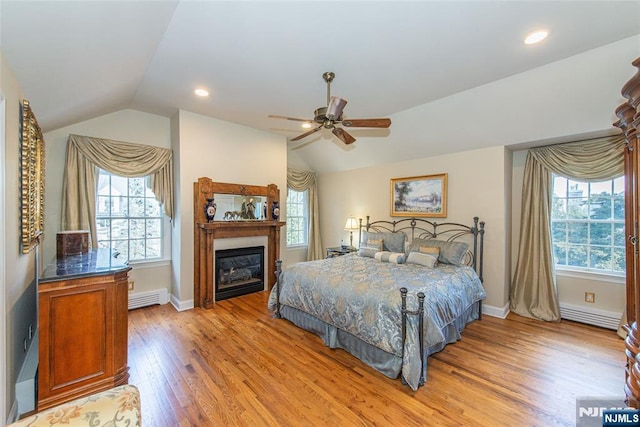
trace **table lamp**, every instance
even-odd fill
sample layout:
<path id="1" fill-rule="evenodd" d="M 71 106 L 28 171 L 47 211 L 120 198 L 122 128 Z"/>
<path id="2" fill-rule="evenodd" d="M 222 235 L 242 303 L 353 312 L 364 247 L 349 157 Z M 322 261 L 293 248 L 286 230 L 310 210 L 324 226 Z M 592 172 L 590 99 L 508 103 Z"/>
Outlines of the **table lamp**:
<path id="1" fill-rule="evenodd" d="M 345 231 L 349 231 L 350 233 L 350 247 L 353 247 L 353 232 L 354 230 L 358 230 L 359 228 L 358 222 L 356 221 L 355 217 L 352 216 L 347 219 L 347 221 L 345 225 Z"/>

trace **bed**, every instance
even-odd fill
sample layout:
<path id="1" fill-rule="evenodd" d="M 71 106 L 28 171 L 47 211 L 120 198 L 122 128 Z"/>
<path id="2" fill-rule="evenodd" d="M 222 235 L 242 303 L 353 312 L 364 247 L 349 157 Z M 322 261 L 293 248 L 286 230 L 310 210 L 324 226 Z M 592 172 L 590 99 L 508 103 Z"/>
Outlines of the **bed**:
<path id="1" fill-rule="evenodd" d="M 282 271 L 280 260 L 275 271 L 278 279 L 269 297 L 269 309 L 274 310 L 276 317 L 285 318 L 299 327 L 319 335 L 328 347 L 344 349 L 362 361 L 390 378 L 402 377 L 402 381 L 415 390 L 426 383 L 427 357 L 459 339 L 466 324 L 481 317 L 481 304 L 486 295 L 482 283 L 484 224 L 475 217 L 471 226 L 455 223 L 439 223 L 417 218 L 372 222 L 368 216 L 364 225 L 360 219 L 359 252 L 327 259 L 298 263 Z"/>

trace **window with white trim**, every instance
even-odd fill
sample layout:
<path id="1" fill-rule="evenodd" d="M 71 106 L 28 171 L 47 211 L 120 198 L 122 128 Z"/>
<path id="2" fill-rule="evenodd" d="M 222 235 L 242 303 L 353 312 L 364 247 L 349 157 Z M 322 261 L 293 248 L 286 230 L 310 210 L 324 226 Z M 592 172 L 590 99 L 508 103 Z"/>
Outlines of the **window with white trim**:
<path id="1" fill-rule="evenodd" d="M 551 218 L 553 249 L 556 268 L 619 274 L 624 273 L 625 267 L 624 177 L 598 182 L 577 181 L 553 174 L 552 214 Z"/>
<path id="2" fill-rule="evenodd" d="M 301 246 L 306 246 L 308 242 L 308 191 L 298 191 L 288 188 L 287 199 L 287 216 L 286 221 L 287 225 L 286 234 L 288 247 Z"/>
<path id="3" fill-rule="evenodd" d="M 98 248 L 110 248 L 120 253 L 120 256 L 131 261 L 141 261 L 160 260 L 163 256 L 163 215 L 161 207 L 150 187 L 150 177 L 127 178 L 115 175 L 99 168 L 98 187 L 96 197 L 96 219 Z"/>

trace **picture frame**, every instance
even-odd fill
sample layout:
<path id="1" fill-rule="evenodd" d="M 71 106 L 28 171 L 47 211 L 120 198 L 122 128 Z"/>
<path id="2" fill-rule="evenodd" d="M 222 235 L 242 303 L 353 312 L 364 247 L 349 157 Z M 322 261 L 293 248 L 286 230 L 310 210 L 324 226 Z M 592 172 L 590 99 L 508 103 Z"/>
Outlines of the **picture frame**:
<path id="1" fill-rule="evenodd" d="M 21 193 L 21 250 L 23 254 L 29 253 L 39 242 L 40 237 L 44 229 L 44 181 L 45 151 L 43 135 L 28 101 L 24 99 L 21 104 L 21 152 L 20 171 Z"/>
<path id="2" fill-rule="evenodd" d="M 438 217 L 443 218 L 447 216 L 447 173 L 433 175 L 417 176 L 401 178 L 392 178 L 390 183 L 391 205 L 391 211 L 390 215 L 393 217 Z"/>

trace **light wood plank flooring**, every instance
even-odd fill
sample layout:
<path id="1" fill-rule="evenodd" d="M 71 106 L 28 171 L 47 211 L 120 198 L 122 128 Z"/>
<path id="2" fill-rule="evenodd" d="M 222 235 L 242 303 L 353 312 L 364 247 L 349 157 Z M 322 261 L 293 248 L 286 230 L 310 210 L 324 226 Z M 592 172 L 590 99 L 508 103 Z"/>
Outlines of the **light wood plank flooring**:
<path id="1" fill-rule="evenodd" d="M 301 330 L 285 320 L 274 319 L 266 307 L 267 293 L 261 292 L 220 302 L 211 310 L 196 309 L 178 313 L 171 305 L 147 307 L 129 312 L 129 348 L 130 382 L 141 390 L 143 426 L 426 426 L 575 426 L 575 397 L 586 396 L 622 397 L 624 378 L 624 342 L 612 331 L 566 321 L 550 324 L 511 315 L 505 320 L 487 317 L 468 325 L 461 340 L 428 359 L 427 385 L 415 392 L 396 379 L 388 379 L 344 351 L 328 349 L 317 336 Z"/>

